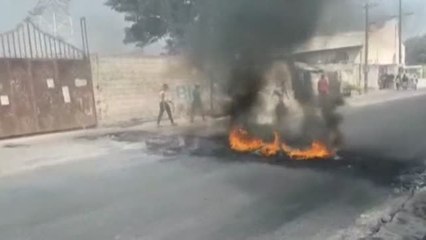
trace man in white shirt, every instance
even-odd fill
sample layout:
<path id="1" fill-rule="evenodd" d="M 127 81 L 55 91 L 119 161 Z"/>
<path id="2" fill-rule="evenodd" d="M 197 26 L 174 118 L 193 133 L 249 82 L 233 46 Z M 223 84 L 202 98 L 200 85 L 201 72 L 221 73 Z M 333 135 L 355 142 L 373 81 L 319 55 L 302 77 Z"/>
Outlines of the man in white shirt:
<path id="1" fill-rule="evenodd" d="M 177 125 L 174 122 L 171 110 L 170 104 L 172 104 L 172 102 L 169 97 L 169 87 L 167 84 L 163 84 L 162 89 L 160 92 L 160 108 L 159 115 L 157 121 L 157 126 L 160 126 L 160 123 L 165 110 L 166 111 L 170 121 L 173 126 Z"/>

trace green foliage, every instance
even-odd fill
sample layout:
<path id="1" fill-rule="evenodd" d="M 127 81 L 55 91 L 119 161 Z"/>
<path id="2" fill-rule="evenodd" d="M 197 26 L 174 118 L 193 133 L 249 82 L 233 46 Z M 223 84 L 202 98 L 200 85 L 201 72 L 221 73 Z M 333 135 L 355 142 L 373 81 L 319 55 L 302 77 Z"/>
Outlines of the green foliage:
<path id="1" fill-rule="evenodd" d="M 206 60 L 214 58 L 222 60 L 238 57 L 243 53 L 251 54 L 252 58 L 267 55 L 280 49 L 284 50 L 305 39 L 312 33 L 318 20 L 318 16 L 324 0 L 193 0 L 107 0 L 106 5 L 118 12 L 124 13 L 127 21 L 132 25 L 126 29 L 125 43 L 136 43 L 139 48 L 163 38 L 167 39 L 167 44 L 170 52 L 175 52 L 180 49 L 187 49 L 193 58 Z"/>
<path id="2" fill-rule="evenodd" d="M 184 43 L 184 36 L 188 26 L 196 20 L 197 12 L 195 9 L 195 0 L 107 0 L 106 5 L 118 12 L 125 14 L 125 20 L 131 23 L 131 26 L 125 29 L 125 36 L 124 43 L 136 43 L 136 46 L 143 47 L 162 38 L 167 38 L 168 47 L 172 51 L 178 47 L 176 46 Z"/>

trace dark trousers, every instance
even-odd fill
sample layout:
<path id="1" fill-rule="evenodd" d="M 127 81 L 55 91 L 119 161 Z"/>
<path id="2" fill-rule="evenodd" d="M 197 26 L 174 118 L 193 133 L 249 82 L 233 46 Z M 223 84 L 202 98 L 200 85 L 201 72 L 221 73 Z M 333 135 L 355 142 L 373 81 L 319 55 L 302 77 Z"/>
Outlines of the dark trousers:
<path id="1" fill-rule="evenodd" d="M 322 109 L 326 107 L 327 107 L 328 102 L 329 98 L 329 96 L 328 95 L 324 93 L 320 93 L 318 97 L 318 106 Z"/>
<path id="2" fill-rule="evenodd" d="M 203 106 L 201 102 L 194 101 L 191 106 L 190 116 L 191 120 L 192 123 L 194 120 L 195 115 L 197 112 L 201 114 L 203 120 L 205 120 L 205 116 Z"/>
<path id="3" fill-rule="evenodd" d="M 172 124 L 174 124 L 174 122 L 171 110 L 169 103 L 163 102 L 161 103 L 160 104 L 160 108 L 159 115 L 157 120 L 157 124 L 159 125 L 163 116 L 164 112 L 166 111 L 170 121 L 171 121 Z"/>

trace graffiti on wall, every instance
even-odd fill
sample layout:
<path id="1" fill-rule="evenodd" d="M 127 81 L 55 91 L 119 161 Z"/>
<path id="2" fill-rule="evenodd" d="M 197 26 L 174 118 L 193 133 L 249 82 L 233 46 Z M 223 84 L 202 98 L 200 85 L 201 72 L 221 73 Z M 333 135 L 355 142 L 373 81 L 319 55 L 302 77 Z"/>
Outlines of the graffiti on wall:
<path id="1" fill-rule="evenodd" d="M 190 84 L 184 84 L 176 86 L 175 90 L 176 98 L 176 114 L 179 115 L 188 115 L 189 113 L 190 105 L 192 101 L 192 96 L 193 86 Z"/>
<path id="2" fill-rule="evenodd" d="M 192 96 L 193 86 L 191 85 L 185 84 L 187 85 L 180 85 L 176 87 L 176 95 L 179 100 L 182 101 L 188 102 L 188 103 L 192 101 Z"/>

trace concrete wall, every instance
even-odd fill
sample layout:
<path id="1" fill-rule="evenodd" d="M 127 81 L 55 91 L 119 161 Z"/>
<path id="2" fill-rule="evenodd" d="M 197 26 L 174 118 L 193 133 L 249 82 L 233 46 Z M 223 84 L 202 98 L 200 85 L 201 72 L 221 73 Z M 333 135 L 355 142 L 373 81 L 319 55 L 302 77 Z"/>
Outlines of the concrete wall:
<path id="1" fill-rule="evenodd" d="M 399 56 L 399 52 L 398 21 L 394 19 L 387 22 L 380 26 L 372 26 L 369 42 L 369 64 L 377 64 L 381 65 L 396 64 L 398 63 Z M 402 57 L 403 65 L 405 62 L 405 47 L 403 43 Z M 364 61 L 362 59 L 362 64 Z"/>
<path id="2" fill-rule="evenodd" d="M 163 83 L 169 84 L 171 96 L 175 103 L 174 114 L 181 117 L 187 115 L 189 104 L 191 100 L 191 92 L 195 83 L 201 84 L 203 91 L 203 98 L 207 100 L 209 91 L 203 77 L 194 69 L 190 67 L 180 58 L 162 57 L 141 58 L 127 57 L 92 57 L 92 68 L 98 117 L 101 125 L 111 125 L 134 120 L 151 120 L 156 119 L 158 112 L 159 96 L 159 92 Z"/>

